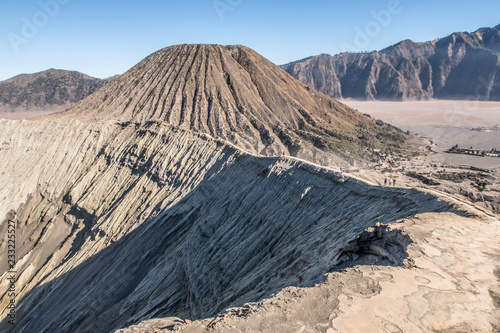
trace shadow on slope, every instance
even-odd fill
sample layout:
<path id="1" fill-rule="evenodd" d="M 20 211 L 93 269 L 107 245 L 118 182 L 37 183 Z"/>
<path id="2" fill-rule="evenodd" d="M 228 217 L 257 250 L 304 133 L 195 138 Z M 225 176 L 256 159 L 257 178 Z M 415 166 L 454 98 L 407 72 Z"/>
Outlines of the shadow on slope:
<path id="1" fill-rule="evenodd" d="M 109 332 L 147 319 L 173 316 L 195 319 L 213 316 L 225 308 L 259 300 L 269 296 L 288 286 L 310 285 L 335 266 L 346 245 L 367 228 L 375 226 L 379 222 L 387 224 L 425 212 L 453 210 L 448 203 L 439 201 L 435 197 L 413 190 L 371 187 L 350 179 L 344 181 L 338 174 L 286 159 L 259 159 L 249 156 L 240 156 L 236 163 L 229 164 L 218 173 L 209 172 L 202 183 L 180 201 L 154 218 L 149 219 L 133 231 L 64 275 L 38 286 L 21 299 L 17 311 L 17 324 L 11 332 Z M 13 328 L 4 320 L 0 327 L 2 331 Z"/>

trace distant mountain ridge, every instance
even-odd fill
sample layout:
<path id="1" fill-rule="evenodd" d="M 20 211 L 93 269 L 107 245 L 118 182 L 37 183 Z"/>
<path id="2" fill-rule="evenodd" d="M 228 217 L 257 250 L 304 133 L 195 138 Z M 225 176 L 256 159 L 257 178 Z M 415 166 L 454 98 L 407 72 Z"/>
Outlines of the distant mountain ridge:
<path id="1" fill-rule="evenodd" d="M 441 99 L 464 99 L 500 101 L 500 24 L 492 28 L 482 28 L 472 33 L 464 32 L 454 33 L 444 38 L 422 43 L 405 40 L 382 50 L 369 53 L 343 53 L 333 56 L 326 54 L 311 57 L 280 66 L 290 74 L 304 83 L 335 98 L 348 98 L 374 100 L 424 100 L 432 98 Z"/>
<path id="2" fill-rule="evenodd" d="M 107 81 L 89 76 L 75 71 L 51 69 L 33 74 L 22 74 L 7 80 L 0 82 L 0 111 L 6 112 L 27 111 L 60 111 L 72 106 L 105 85 Z"/>

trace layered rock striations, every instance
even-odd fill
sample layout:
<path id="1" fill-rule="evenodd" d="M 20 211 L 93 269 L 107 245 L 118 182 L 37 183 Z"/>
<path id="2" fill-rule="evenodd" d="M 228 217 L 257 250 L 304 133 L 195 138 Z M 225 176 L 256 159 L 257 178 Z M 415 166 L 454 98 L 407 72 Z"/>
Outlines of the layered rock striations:
<path id="1" fill-rule="evenodd" d="M 225 308 L 260 299 L 291 285 L 310 285 L 320 281 L 322 275 L 333 268 L 350 242 L 365 229 L 380 223 L 390 223 L 424 212 L 450 210 L 449 205 L 421 192 L 412 190 L 372 187 L 330 171 L 288 158 L 260 158 L 243 153 L 234 147 L 200 134 L 195 134 L 156 122 L 137 124 L 103 123 L 97 124 L 60 121 L 0 121 L 1 140 L 8 143 L 0 153 L 2 160 L 2 209 L 9 208 L 6 218 L 16 222 L 18 310 L 16 326 L 12 329 L 6 321 L 6 309 L 2 313 L 2 330 L 9 328 L 13 332 L 107 332 L 151 318 L 175 316 L 194 319 L 214 315 Z M 8 306 L 8 281 L 4 279 L 0 285 L 2 310 Z M 1 223 L 1 235 L 7 235 L 7 220 Z M 7 243 L 4 237 L 0 252 L 7 253 Z M 2 262 L 1 271 L 5 277 L 7 265 Z"/>

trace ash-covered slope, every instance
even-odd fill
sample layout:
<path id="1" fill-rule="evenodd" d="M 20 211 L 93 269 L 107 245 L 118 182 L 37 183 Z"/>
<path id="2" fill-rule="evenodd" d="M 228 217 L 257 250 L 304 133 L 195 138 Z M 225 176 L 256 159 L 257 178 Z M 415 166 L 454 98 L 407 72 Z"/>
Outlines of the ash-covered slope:
<path id="1" fill-rule="evenodd" d="M 88 76 L 79 72 L 53 69 L 50 69 L 45 71 L 33 74 L 22 74 L 7 80 L 0 82 L 0 111 L 5 112 L 28 111 L 58 111 L 65 110 L 88 96 L 100 88 L 105 85 L 106 81 Z"/>
<path id="2" fill-rule="evenodd" d="M 119 78 L 71 109 L 63 116 L 89 121 L 112 120 L 138 122 L 156 120 L 187 129 L 209 134 L 213 137 L 226 140 L 248 151 L 268 156 L 290 155 L 327 165 L 366 160 L 374 157 L 373 148 L 388 151 L 396 150 L 405 140 L 405 134 L 391 126 L 378 122 L 357 112 L 326 95 L 312 90 L 251 49 L 241 46 L 199 45 L 178 45 L 163 49 L 151 55 Z"/>
<path id="3" fill-rule="evenodd" d="M 312 284 L 337 263 L 344 247 L 366 228 L 379 222 L 389 223 L 423 212 L 449 210 L 449 205 L 433 197 L 413 190 L 372 187 L 329 171 L 287 158 L 261 158 L 248 155 L 220 141 L 157 122 L 133 123 L 85 123 L 63 119 L 39 121 L 0 121 L 0 174 L 0 215 L 8 217 L 0 223 L 0 256 L 7 256 L 7 218 L 16 223 L 17 321 L 14 327 L 7 322 L 9 298 L 6 261 L 1 261 L 0 272 L 2 279 L 0 285 L 1 331 L 18 332 L 107 332 L 151 318 L 174 316 L 193 319 L 213 315 L 228 306 L 241 306 L 244 302 L 256 301 L 287 286 Z M 398 247 L 398 243 L 387 242 L 390 248 Z"/>
<path id="4" fill-rule="evenodd" d="M 301 81 L 320 91 L 336 98 L 395 100 L 427 99 L 432 98 L 445 99 L 500 100 L 500 25 L 493 28 L 483 28 L 471 33 L 456 33 L 444 38 L 425 43 L 417 43 L 406 40 L 380 51 L 368 53 L 344 53 L 333 56 L 323 54 L 281 66 L 286 71 Z"/>

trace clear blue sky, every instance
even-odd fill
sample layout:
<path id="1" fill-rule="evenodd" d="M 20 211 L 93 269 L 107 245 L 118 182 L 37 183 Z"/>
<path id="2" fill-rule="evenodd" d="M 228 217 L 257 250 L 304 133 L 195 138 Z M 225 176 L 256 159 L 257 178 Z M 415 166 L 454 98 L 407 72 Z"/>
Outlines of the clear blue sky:
<path id="1" fill-rule="evenodd" d="M 322 53 L 335 54 L 350 48 L 354 50 L 369 50 L 380 49 L 404 39 L 426 41 L 445 36 L 455 31 L 473 31 L 478 28 L 500 24 L 500 1 L 496 0 L 357 0 L 348 1 L 240 0 L 112 0 L 1 0 L 0 5 L 0 81 L 21 73 L 30 73 L 52 68 L 77 70 L 96 77 L 107 77 L 124 72 L 152 52 L 167 46 L 184 43 L 242 44 L 252 48 L 277 64 L 281 64 Z M 372 13 L 386 13 L 377 21 Z M 369 36 L 359 37 L 359 31 L 369 31 Z"/>

